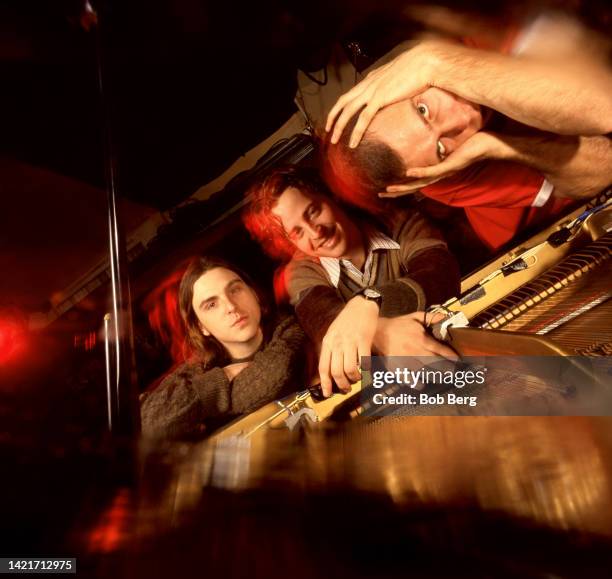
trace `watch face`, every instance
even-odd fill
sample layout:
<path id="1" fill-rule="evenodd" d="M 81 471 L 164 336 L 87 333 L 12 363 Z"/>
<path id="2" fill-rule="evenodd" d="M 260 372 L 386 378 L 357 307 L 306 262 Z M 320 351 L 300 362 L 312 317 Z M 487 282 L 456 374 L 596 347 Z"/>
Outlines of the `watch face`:
<path id="1" fill-rule="evenodd" d="M 364 297 L 369 298 L 367 299 L 372 299 L 376 300 L 381 298 L 381 294 L 376 290 L 371 288 L 365 288 L 363 292 Z"/>

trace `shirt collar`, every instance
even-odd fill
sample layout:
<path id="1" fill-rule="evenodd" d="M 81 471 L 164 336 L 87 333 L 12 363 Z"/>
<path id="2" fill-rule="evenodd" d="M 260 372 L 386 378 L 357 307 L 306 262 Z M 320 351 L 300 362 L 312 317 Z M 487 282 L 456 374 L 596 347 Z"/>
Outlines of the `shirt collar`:
<path id="1" fill-rule="evenodd" d="M 396 250 L 400 249 L 400 245 L 395 241 L 390 238 L 383 233 L 377 230 L 373 230 L 368 233 L 368 249 L 366 257 L 366 263 L 372 253 L 377 250 L 388 250 L 392 249 Z M 341 272 L 341 263 L 351 263 L 349 260 L 330 257 L 320 257 L 319 260 L 322 266 L 325 270 L 333 286 L 337 288 L 339 284 Z"/>

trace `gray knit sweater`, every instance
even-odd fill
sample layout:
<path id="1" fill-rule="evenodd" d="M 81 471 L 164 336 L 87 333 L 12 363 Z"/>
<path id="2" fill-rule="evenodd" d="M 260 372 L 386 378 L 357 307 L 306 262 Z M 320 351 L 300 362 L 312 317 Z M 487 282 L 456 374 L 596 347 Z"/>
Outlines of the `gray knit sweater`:
<path id="1" fill-rule="evenodd" d="M 202 363 L 187 362 L 177 367 L 155 388 L 141 395 L 141 414 L 143 435 L 171 439 L 192 439 L 206 435 L 216 428 L 241 415 L 246 414 L 273 400 L 303 388 L 306 362 L 306 336 L 293 315 L 278 324 L 271 338 L 260 351 L 256 353 L 250 365 L 242 371 L 230 382 L 221 366 L 205 369 Z"/>

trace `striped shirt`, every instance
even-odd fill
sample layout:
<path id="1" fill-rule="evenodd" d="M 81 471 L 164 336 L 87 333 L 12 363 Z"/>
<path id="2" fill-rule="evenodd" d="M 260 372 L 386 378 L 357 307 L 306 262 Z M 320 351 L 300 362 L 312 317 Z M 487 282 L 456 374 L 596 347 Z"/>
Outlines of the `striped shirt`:
<path id="1" fill-rule="evenodd" d="M 341 258 L 323 257 L 319 258 L 320 263 L 325 270 L 333 286 L 337 288 L 340 282 L 341 276 L 346 276 L 347 281 L 354 282 L 349 285 L 355 285 L 360 288 L 366 288 L 374 285 L 377 277 L 378 263 L 378 255 L 380 251 L 389 250 L 399 250 L 401 245 L 381 232 L 373 229 L 368 235 L 368 244 L 366 260 L 363 268 L 363 272 L 353 264 L 350 260 Z"/>

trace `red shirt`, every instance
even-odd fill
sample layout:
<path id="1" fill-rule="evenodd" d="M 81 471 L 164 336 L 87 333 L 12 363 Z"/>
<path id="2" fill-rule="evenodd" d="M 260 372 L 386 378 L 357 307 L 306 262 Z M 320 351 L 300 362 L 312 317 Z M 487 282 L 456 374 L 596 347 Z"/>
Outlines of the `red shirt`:
<path id="1" fill-rule="evenodd" d="M 514 163 L 501 161 L 479 163 L 454 176 L 423 188 L 422 193 L 428 197 L 450 206 L 463 207 L 473 229 L 485 244 L 492 249 L 496 249 L 508 242 L 521 230 L 558 213 L 570 204 L 572 200 L 560 199 L 552 196 L 552 185 L 540 174 L 531 168 Z"/>
<path id="2" fill-rule="evenodd" d="M 552 196 L 552 185 L 546 181 L 542 175 L 533 169 L 519 164 L 501 161 L 489 161 L 474 165 L 452 177 L 425 187 L 421 190 L 424 195 L 450 206 L 463 207 L 473 229 L 484 243 L 492 249 L 496 249 L 508 242 L 521 230 L 560 212 L 571 203 L 571 200 L 561 199 Z M 461 41 L 467 46 L 498 51 L 506 55 L 512 51 L 520 31 L 519 27 L 508 25 L 501 32 L 498 46 L 491 46 L 481 39 L 465 38 Z"/>

